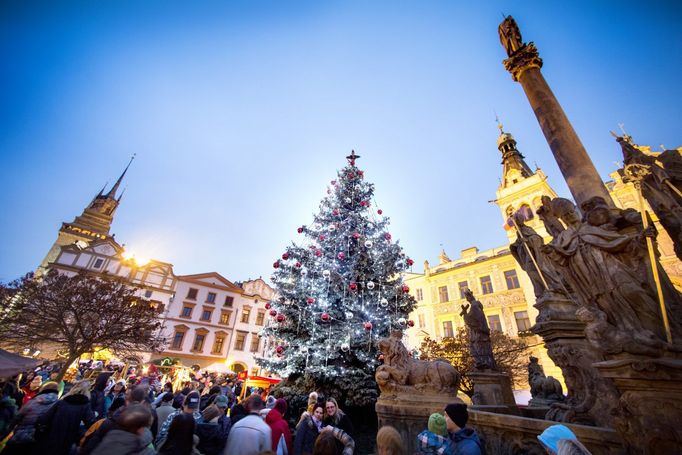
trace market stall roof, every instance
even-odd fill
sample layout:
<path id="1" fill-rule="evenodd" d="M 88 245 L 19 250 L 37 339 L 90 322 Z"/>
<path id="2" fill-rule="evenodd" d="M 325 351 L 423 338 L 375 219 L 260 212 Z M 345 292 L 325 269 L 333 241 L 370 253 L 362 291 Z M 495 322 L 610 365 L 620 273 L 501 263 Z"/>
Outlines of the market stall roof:
<path id="1" fill-rule="evenodd" d="M 9 377 L 35 367 L 42 362 L 38 359 L 29 358 L 6 351 L 7 350 L 0 349 L 0 377 Z"/>

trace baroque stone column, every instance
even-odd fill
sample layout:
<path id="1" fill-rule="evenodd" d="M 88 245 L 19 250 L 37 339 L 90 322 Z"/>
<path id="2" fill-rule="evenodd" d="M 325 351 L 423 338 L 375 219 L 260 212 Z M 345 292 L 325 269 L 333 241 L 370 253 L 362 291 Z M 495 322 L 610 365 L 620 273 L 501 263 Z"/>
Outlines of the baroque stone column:
<path id="1" fill-rule="evenodd" d="M 520 82 L 524 90 L 557 163 L 578 206 L 591 197 L 600 196 L 611 206 L 615 206 L 604 184 L 585 149 L 558 101 L 541 73 L 542 62 L 537 49 L 533 43 L 523 43 L 519 29 L 512 17 L 508 15 L 498 28 L 501 42 L 507 52 L 508 58 L 504 60 L 504 66 L 511 74 L 514 81 Z"/>

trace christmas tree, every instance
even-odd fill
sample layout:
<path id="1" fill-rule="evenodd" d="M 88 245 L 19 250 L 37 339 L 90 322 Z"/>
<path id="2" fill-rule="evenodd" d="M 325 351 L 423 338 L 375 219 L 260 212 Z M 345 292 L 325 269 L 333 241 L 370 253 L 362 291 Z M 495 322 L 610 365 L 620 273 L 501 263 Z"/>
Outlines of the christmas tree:
<path id="1" fill-rule="evenodd" d="M 262 333 L 270 343 L 269 348 L 270 357 L 258 359 L 258 364 L 284 378 L 289 378 L 290 385 L 296 380 L 306 388 L 305 394 L 312 389 L 344 396 L 346 404 L 365 405 L 376 399 L 377 394 L 374 373 L 383 358 L 378 350 L 378 340 L 394 329 L 407 329 L 415 324 L 405 318 L 416 304 L 400 274 L 413 264 L 387 230 L 389 220 L 380 209 L 375 208 L 374 185 L 365 181 L 363 171 L 356 166 L 357 156 L 354 151 L 347 157 L 348 163 L 331 183 L 312 225 L 298 227 L 298 233 L 304 237 L 303 242 L 292 244 L 273 265 L 275 269 L 272 279 L 279 298 L 268 305 L 270 321 Z"/>

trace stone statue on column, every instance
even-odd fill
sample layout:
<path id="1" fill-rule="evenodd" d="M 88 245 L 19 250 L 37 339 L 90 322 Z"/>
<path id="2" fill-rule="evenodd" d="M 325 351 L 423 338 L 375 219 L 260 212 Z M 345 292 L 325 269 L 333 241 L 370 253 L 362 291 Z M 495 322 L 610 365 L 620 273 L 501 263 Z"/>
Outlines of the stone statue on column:
<path id="1" fill-rule="evenodd" d="M 498 26 L 498 32 L 500 40 L 508 55 L 510 57 L 519 49 L 523 46 L 521 34 L 517 24 L 511 16 L 506 16 L 502 23 Z"/>
<path id="2" fill-rule="evenodd" d="M 493 356 L 491 339 L 490 338 L 490 331 L 486 317 L 483 311 L 483 305 L 477 300 L 469 289 L 464 290 L 465 297 L 469 303 L 462 305 L 462 315 L 469 332 L 469 339 L 470 351 L 475 363 L 475 369 L 480 371 L 487 370 L 498 370 Z"/>

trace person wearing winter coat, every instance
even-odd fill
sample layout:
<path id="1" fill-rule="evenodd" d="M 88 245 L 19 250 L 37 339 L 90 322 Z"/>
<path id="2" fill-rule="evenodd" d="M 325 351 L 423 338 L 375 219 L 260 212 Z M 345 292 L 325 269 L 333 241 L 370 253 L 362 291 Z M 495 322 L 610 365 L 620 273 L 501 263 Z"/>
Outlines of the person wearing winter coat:
<path id="1" fill-rule="evenodd" d="M 168 415 L 168 416 L 161 426 L 156 437 L 155 442 L 156 446 L 159 447 L 164 443 L 173 420 L 178 414 L 188 414 L 193 416 L 194 420 L 198 423 L 202 423 L 202 414 L 199 412 L 200 398 L 199 392 L 193 391 L 186 396 L 181 409 L 176 410 Z"/>
<path id="2" fill-rule="evenodd" d="M 92 391 L 91 392 L 91 407 L 97 418 L 100 419 L 106 417 L 106 409 L 105 390 L 112 372 L 103 372 L 98 374 Z"/>
<path id="3" fill-rule="evenodd" d="M 38 394 L 40 388 L 42 383 L 42 379 L 40 375 L 36 375 L 26 386 L 22 387 L 22 390 L 24 394 L 21 405 L 23 406 L 27 403 Z"/>
<path id="4" fill-rule="evenodd" d="M 257 395 L 252 395 L 243 403 L 248 414 L 232 426 L 225 449 L 224 455 L 249 455 L 272 450 L 272 440 L 270 427 L 262 420 L 259 414 L 264 407 L 264 401 Z"/>
<path id="5" fill-rule="evenodd" d="M 158 449 L 158 455 L 201 455 L 195 446 L 199 443 L 198 438 L 194 433 L 196 425 L 195 421 L 191 414 L 185 413 L 181 413 L 174 416 L 168 431 L 167 437 Z"/>
<path id="6" fill-rule="evenodd" d="M 167 417 L 176 410 L 172 405 L 173 399 L 174 398 L 172 392 L 167 392 L 162 394 L 161 400 L 156 408 L 156 412 L 158 417 L 158 421 L 162 424 L 166 421 Z"/>
<path id="7" fill-rule="evenodd" d="M 324 409 L 323 404 L 319 403 L 314 405 L 310 415 L 305 417 L 303 421 L 299 423 L 294 441 L 294 455 L 312 455 L 315 441 L 319 435 L 324 425 L 323 421 Z"/>
<path id="8" fill-rule="evenodd" d="M 106 434 L 98 446 L 93 450 L 92 455 L 155 455 L 156 453 L 151 446 L 151 432 L 147 430 L 152 420 L 152 415 L 145 405 L 132 405 L 127 407 L 121 412 L 117 421 L 117 426 Z"/>
<path id="9" fill-rule="evenodd" d="M 120 397 L 126 399 L 126 383 L 124 379 L 120 379 L 115 382 L 109 391 L 105 396 L 105 414 L 108 412 L 109 408 L 115 399 Z"/>
<path id="10" fill-rule="evenodd" d="M 354 427 L 350 419 L 339 407 L 337 402 L 333 397 L 328 397 L 325 403 L 325 414 L 324 421 L 325 425 L 329 425 L 342 430 L 348 434 L 351 438 L 355 437 Z"/>
<path id="11" fill-rule="evenodd" d="M 453 403 L 445 406 L 445 418 L 448 431 L 449 437 L 454 444 L 454 455 L 481 455 L 483 445 L 475 430 L 466 426 L 468 419 L 467 405 L 463 403 Z"/>
<path id="12" fill-rule="evenodd" d="M 81 421 L 85 424 L 86 429 L 92 424 L 95 417 L 90 405 L 90 381 L 84 380 L 75 384 L 69 392 L 38 419 L 37 425 L 44 429 L 44 434 L 37 442 L 36 447 L 37 453 L 48 453 L 52 455 L 68 455 L 73 445 L 79 441 L 81 436 Z"/>
<path id="13" fill-rule="evenodd" d="M 417 449 L 419 454 L 434 455 L 454 455 L 454 447 L 453 442 L 448 438 L 447 425 L 444 415 L 438 413 L 434 413 L 429 417 L 428 424 L 428 429 L 421 432 L 417 437 Z"/>
<path id="14" fill-rule="evenodd" d="M 219 419 L 224 412 L 214 405 L 209 405 L 202 413 L 202 418 L 203 422 L 196 425 L 195 433 L 199 438 L 199 443 L 197 447 L 198 451 L 205 455 L 217 455 L 222 453 L 229 435 L 229 427 L 225 428 L 219 423 Z"/>
<path id="15" fill-rule="evenodd" d="M 287 453 L 292 453 L 293 445 L 292 436 L 288 424 L 283 418 L 288 408 L 287 402 L 283 399 L 280 398 L 275 401 L 273 408 L 268 413 L 265 418 L 265 421 L 271 429 L 272 435 L 272 446 L 273 450 L 277 449 L 280 443 L 286 444 Z"/>
<path id="16" fill-rule="evenodd" d="M 341 429 L 329 426 L 325 426 L 321 431 L 315 442 L 313 450 L 313 455 L 353 455 L 355 447 L 355 443 L 351 437 Z"/>
<path id="17" fill-rule="evenodd" d="M 80 445 L 79 455 L 90 455 L 103 439 L 107 433 L 116 427 L 116 423 L 121 414 L 126 407 L 126 401 L 121 397 L 115 399 L 109 408 L 106 418 L 95 421 L 88 429 L 81 440 Z"/>
<path id="18" fill-rule="evenodd" d="M 16 392 L 16 387 L 12 382 L 3 383 L 0 397 L 0 440 L 2 440 L 8 435 L 11 430 L 10 427 L 17 414 L 17 409 L 18 409 L 15 398 Z"/>
<path id="19" fill-rule="evenodd" d="M 11 425 L 14 432 L 12 437 L 8 442 L 5 450 L 3 454 L 28 454 L 35 445 L 35 430 L 36 424 L 41 415 L 47 412 L 58 400 L 58 384 L 55 382 L 48 382 L 42 385 L 37 395 L 22 408 L 16 416 Z"/>

